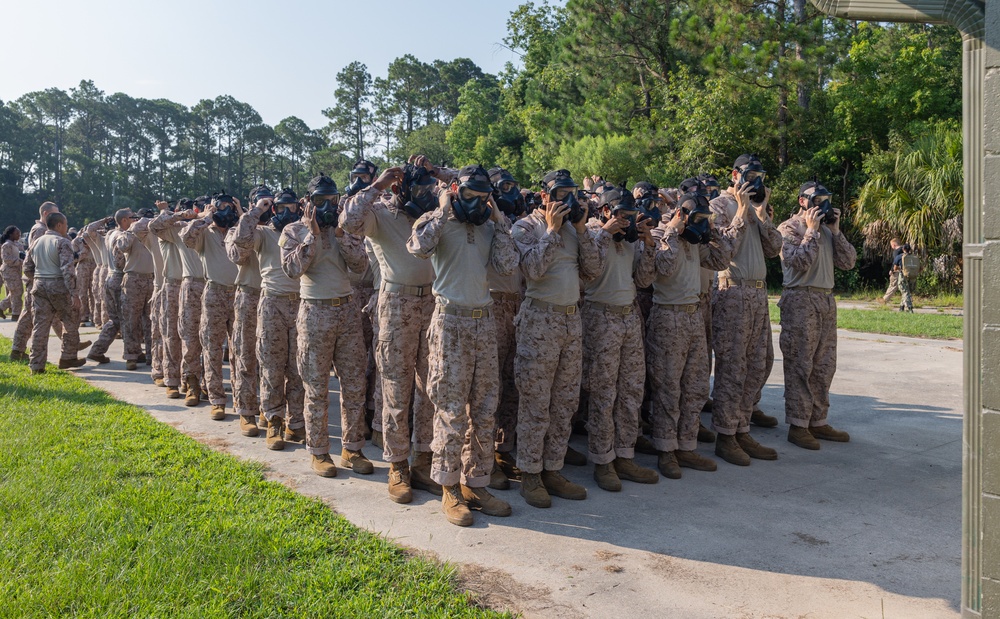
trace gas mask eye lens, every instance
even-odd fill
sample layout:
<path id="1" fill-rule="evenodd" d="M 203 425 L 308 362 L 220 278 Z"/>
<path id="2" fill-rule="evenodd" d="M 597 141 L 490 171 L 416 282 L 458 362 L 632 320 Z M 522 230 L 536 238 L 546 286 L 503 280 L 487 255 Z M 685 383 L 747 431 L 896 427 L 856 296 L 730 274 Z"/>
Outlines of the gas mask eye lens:
<path id="1" fill-rule="evenodd" d="M 311 202 L 314 206 L 319 207 L 323 205 L 324 203 L 329 201 L 331 205 L 337 205 L 339 202 L 339 195 L 335 194 L 329 195 L 314 195 L 309 198 Z"/>

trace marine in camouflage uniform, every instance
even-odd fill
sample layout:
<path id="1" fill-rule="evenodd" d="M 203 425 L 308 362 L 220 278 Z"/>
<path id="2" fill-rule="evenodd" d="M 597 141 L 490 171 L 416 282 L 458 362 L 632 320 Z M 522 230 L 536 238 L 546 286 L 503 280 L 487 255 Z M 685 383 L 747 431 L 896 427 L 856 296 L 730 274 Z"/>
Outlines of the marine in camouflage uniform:
<path id="1" fill-rule="evenodd" d="M 430 259 L 435 271 L 433 288 L 436 304 L 428 335 L 429 351 L 428 394 L 435 407 L 431 477 L 444 488 L 443 509 L 450 522 L 461 525 L 472 524 L 468 506 L 478 507 L 490 515 L 509 516 L 511 506 L 491 496 L 486 489 L 493 468 L 494 418 L 499 398 L 499 370 L 495 323 L 492 318 L 487 269 L 488 264 L 502 277 L 516 268 L 518 256 L 510 237 L 509 223 L 499 210 L 491 211 L 490 219 L 479 225 L 458 221 L 450 192 L 442 192 L 439 207 L 417 220 L 407 246 L 412 255 Z M 467 183 L 481 194 L 474 202 L 482 212 L 491 207 L 484 205 L 491 189 L 487 172 L 478 166 L 467 166 L 459 174 L 465 192 Z"/>
<path id="2" fill-rule="evenodd" d="M 231 339 L 235 317 L 235 298 L 238 270 L 226 253 L 224 242 L 226 231 L 213 222 L 212 215 L 215 211 L 210 206 L 203 216 L 193 220 L 179 233 L 186 247 L 196 252 L 201 258 L 207 280 L 202 297 L 199 338 L 201 343 L 205 378 L 212 419 L 221 420 L 225 418 L 225 407 L 227 399 L 223 383 L 223 351 L 226 341 Z"/>
<path id="3" fill-rule="evenodd" d="M 123 254 L 114 254 L 113 249 L 118 238 L 129 224 L 130 220 L 126 219 L 132 213 L 127 209 L 121 209 L 116 212 L 114 220 L 118 224 L 117 228 L 106 233 L 104 237 L 104 249 L 108 265 L 108 275 L 105 282 L 105 290 L 104 303 L 109 318 L 103 325 L 98 339 L 91 349 L 88 357 L 101 362 L 107 362 L 106 353 L 110 346 L 120 333 L 122 317 L 121 308 L 122 282 L 123 283 L 125 262 Z"/>
<path id="4" fill-rule="evenodd" d="M 635 240 L 626 240 L 620 226 L 629 227 L 629 218 L 619 218 L 619 212 L 634 219 L 639 213 L 629 196 L 624 197 L 618 188 L 604 190 L 601 211 L 606 223 L 596 217 L 587 223 L 595 239 L 600 259 L 601 275 L 585 284 L 582 321 L 586 336 L 583 341 L 583 378 L 588 394 L 587 430 L 589 458 L 595 465 L 594 478 L 602 489 L 616 492 L 621 490 L 621 479 L 654 484 L 658 479 L 656 472 L 636 466 L 633 461 L 639 426 L 639 414 L 643 398 L 646 363 L 644 351 L 642 318 L 636 303 L 637 289 L 649 286 L 654 278 L 654 244 L 645 227 L 653 222 L 641 222 L 643 232 Z"/>
<path id="5" fill-rule="evenodd" d="M 12 340 L 11 359 L 26 359 L 25 351 L 29 339 L 33 333 L 33 305 L 31 300 L 32 280 L 28 273 L 23 273 L 22 281 L 24 290 L 24 302 L 23 309 L 17 322 Z M 29 231 L 27 241 L 23 243 L 29 250 L 34 241 L 38 239 L 48 231 L 42 220 L 37 220 Z M 47 202 L 40 205 L 40 217 L 44 217 L 53 212 L 58 212 L 58 209 L 54 203 Z M 57 317 L 53 322 L 53 329 L 57 334 L 61 334 L 60 324 Z"/>
<path id="6" fill-rule="evenodd" d="M 203 268 L 195 253 L 173 240 L 180 241 L 178 234 L 185 222 L 179 220 L 180 216 L 169 210 L 167 202 L 157 202 L 160 214 L 149 223 L 149 230 L 156 238 L 163 260 L 163 283 L 161 293 L 160 328 L 163 344 L 163 365 L 164 383 L 167 388 L 167 397 L 174 399 L 179 398 L 182 373 L 183 346 L 180 334 L 181 294 L 185 273 L 185 264 L 182 258 L 182 252 L 190 252 L 192 258 L 188 261 L 194 263 L 202 274 Z M 185 314 L 185 321 L 190 319 L 193 314 Z"/>
<path id="7" fill-rule="evenodd" d="M 520 269 L 514 268 L 509 275 L 501 276 L 488 264 L 487 274 L 491 297 L 493 301 L 492 312 L 496 328 L 497 352 L 500 374 L 500 395 L 496 413 L 496 425 L 495 448 L 498 459 L 513 464 L 513 458 L 510 454 L 514 451 L 519 399 L 514 373 L 514 361 L 516 354 L 516 332 L 514 326 L 514 318 L 523 299 L 523 276 Z"/>
<path id="8" fill-rule="evenodd" d="M 360 453 L 364 443 L 365 354 L 359 309 L 351 300 L 351 286 L 347 271 L 363 272 L 368 264 L 362 239 L 333 226 L 322 227 L 311 217 L 312 207 L 310 203 L 306 208 L 303 220 L 285 226 L 279 239 L 283 271 L 291 278 L 300 280 L 301 300 L 296 324 L 298 336 L 298 366 L 305 389 L 305 421 L 307 450 L 313 457 L 313 468 L 318 474 L 331 477 L 337 474 L 330 455 L 328 419 L 330 368 L 334 370 L 339 378 L 342 440 L 341 465 L 349 466 L 357 473 L 370 474 L 374 466 Z M 335 185 L 325 191 L 336 191 Z"/>
<path id="9" fill-rule="evenodd" d="M 78 367 L 84 362 L 77 359 L 79 344 L 79 301 L 74 299 L 76 292 L 75 256 L 70 240 L 62 235 L 65 231 L 65 217 L 59 214 L 48 214 L 48 220 L 52 226 L 53 219 L 61 220 L 62 230 L 55 224 L 31 244 L 24 263 L 24 275 L 33 280 L 32 299 L 34 316 L 30 360 L 29 364 L 33 373 L 44 373 L 47 357 L 49 332 L 54 320 L 59 319 L 64 323 L 65 330 L 62 339 L 61 368 Z"/>
<path id="10" fill-rule="evenodd" d="M 549 208 L 555 213 L 564 209 L 563 196 L 548 198 L 555 192 L 575 191 L 575 185 L 566 170 L 549 173 L 546 178 L 545 208 L 538 208 L 514 224 L 512 236 L 520 254 L 520 266 L 526 281 L 525 297 L 515 321 L 517 332 L 517 351 L 515 361 L 515 375 L 519 393 L 517 466 L 522 471 L 522 492 L 530 505 L 547 508 L 551 503 L 550 494 L 578 500 L 586 497 L 585 488 L 569 482 L 561 475 L 571 430 L 571 420 L 578 406 L 582 369 L 582 324 L 578 308 L 581 278 L 585 281 L 595 278 L 601 273 L 597 243 L 582 218 L 576 224 L 570 221 L 567 213 L 551 226 L 545 218 Z"/>
<path id="11" fill-rule="evenodd" d="M 749 465 L 751 457 L 770 460 L 777 459 L 777 452 L 758 443 L 749 435 L 751 413 L 767 377 L 770 328 L 766 281 L 766 259 L 778 256 L 781 248 L 781 236 L 772 223 L 766 198 L 759 204 L 751 204 L 746 219 L 738 216 L 737 188 L 731 187 L 710 202 L 711 211 L 716 215 L 715 226 L 722 228 L 745 229 L 727 268 L 719 272 L 718 290 L 713 306 L 713 347 L 715 354 L 715 379 L 712 396 L 713 402 L 712 418 L 714 429 L 721 435 L 716 444 L 716 454 L 733 464 Z M 746 165 L 742 156 L 733 168 L 736 178 Z"/>
<path id="12" fill-rule="evenodd" d="M 0 311 L 11 310 L 12 318 L 16 318 L 22 313 L 24 288 L 22 280 L 22 267 L 23 263 L 22 256 L 24 250 L 20 242 L 9 239 L 0 246 L 0 258 L 2 262 L 0 266 L 0 275 L 6 288 L 6 296 L 0 304 Z"/>
<path id="13" fill-rule="evenodd" d="M 844 442 L 850 439 L 847 433 L 835 430 L 828 425 L 829 392 L 836 369 L 837 359 L 836 303 L 833 295 L 834 269 L 849 270 L 855 266 L 856 250 L 839 229 L 839 210 L 835 210 L 837 222 L 821 223 L 822 215 L 812 203 L 812 199 L 828 201 L 829 192 L 811 181 L 800 188 L 800 211 L 778 227 L 783 239 L 781 257 L 784 278 L 782 295 L 778 305 L 781 312 L 781 331 L 779 343 L 783 356 L 786 423 L 790 424 L 789 442 L 810 449 L 819 449 L 818 438 Z"/>
<path id="14" fill-rule="evenodd" d="M 77 258 L 76 266 L 78 295 L 81 299 L 82 304 L 81 315 L 81 323 L 93 322 L 91 292 L 93 277 L 97 264 L 92 252 L 82 236 L 78 234 L 71 242 Z"/>
<path id="15" fill-rule="evenodd" d="M 412 439 L 413 464 L 406 472 L 413 477 L 408 481 L 415 487 L 440 494 L 440 486 L 430 478 L 434 407 L 427 394 L 428 350 L 427 332 L 434 310 L 432 291 L 434 272 L 431 263 L 410 254 L 405 248 L 415 219 L 403 210 L 397 198 L 383 195 L 384 187 L 377 183 L 346 199 L 341 223 L 346 231 L 366 237 L 377 259 L 382 281 L 377 302 L 375 356 L 382 387 L 382 424 L 385 460 L 390 463 L 405 462 L 410 455 Z M 412 438 L 409 418 L 412 403 Z"/>
<path id="16" fill-rule="evenodd" d="M 232 386 L 234 411 L 241 417 L 241 428 L 245 436 L 257 436 L 256 416 L 260 409 L 259 391 L 260 383 L 259 366 L 256 351 L 256 337 L 262 281 L 257 253 L 236 244 L 237 228 L 233 227 L 226 232 L 225 246 L 228 257 L 238 268 L 235 298 L 234 319 L 230 355 L 230 379 Z"/>
<path id="17" fill-rule="evenodd" d="M 256 352 L 260 373 L 260 407 L 268 423 L 268 449 L 284 449 L 284 431 L 289 429 L 287 436 L 294 439 L 305 428 L 304 409 L 305 392 L 297 361 L 298 349 L 296 323 L 300 306 L 299 281 L 288 276 L 282 268 L 282 258 L 279 243 L 281 233 L 273 223 L 258 225 L 261 215 L 270 207 L 267 201 L 258 201 L 257 205 L 241 217 L 232 240 L 233 245 L 255 253 L 260 267 L 262 291 L 257 313 Z"/>
<path id="18" fill-rule="evenodd" d="M 118 234 L 112 248 L 115 259 L 124 263 L 122 285 L 121 305 L 122 321 L 122 337 L 124 345 L 124 358 L 127 363 L 127 369 L 134 370 L 140 356 L 151 357 L 151 326 L 150 307 L 154 286 L 154 264 L 152 255 L 139 236 L 145 237 L 148 231 L 148 219 L 138 219 L 132 217 L 130 226 Z M 147 344 L 146 353 L 143 353 L 143 343 L 145 339 Z"/>

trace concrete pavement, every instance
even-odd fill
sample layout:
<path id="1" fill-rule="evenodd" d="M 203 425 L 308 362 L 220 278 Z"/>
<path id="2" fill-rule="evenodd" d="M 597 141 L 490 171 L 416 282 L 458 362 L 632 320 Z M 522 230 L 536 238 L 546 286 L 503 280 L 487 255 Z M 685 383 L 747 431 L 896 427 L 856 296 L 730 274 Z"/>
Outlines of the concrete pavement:
<path id="1" fill-rule="evenodd" d="M 336 479 L 322 479 L 309 472 L 307 453 L 300 445 L 280 453 L 265 450 L 263 438 L 242 438 L 234 415 L 221 423 L 209 420 L 207 404 L 192 409 L 165 398 L 163 390 L 152 385 L 147 371 L 126 372 L 118 340 L 108 354 L 115 361 L 100 367 L 92 362 L 74 373 L 123 400 L 145 407 L 154 417 L 213 447 L 267 465 L 268 475 L 305 494 L 319 497 L 354 523 L 461 567 L 463 581 L 490 603 L 520 611 L 527 617 L 907 617 L 959 617 L 961 473 L 961 343 L 840 332 L 839 372 L 833 386 L 831 423 L 853 435 L 850 444 L 825 443 L 818 453 L 800 449 L 785 441 L 786 427 L 752 431 L 759 441 L 778 450 L 780 459 L 743 468 L 720 462 L 718 473 L 684 472 L 684 479 L 643 486 L 626 482 L 622 493 L 604 493 L 592 480 L 592 467 L 566 467 L 566 476 L 588 487 L 589 498 L 579 503 L 557 499 L 548 511 L 528 507 L 515 489 L 495 492 L 515 508 L 511 518 L 489 518 L 477 513 L 475 526 L 462 529 L 445 522 L 437 498 L 417 490 L 414 503 L 403 507 L 387 500 L 385 485 L 388 468 L 375 447 L 364 448 L 377 467 L 374 475 L 365 477 L 342 471 Z M 781 357 L 775 328 L 776 363 L 761 405 L 764 410 L 783 418 Z M 332 394 L 330 432 L 339 451 L 336 394 Z M 58 360 L 57 339 L 50 338 L 50 361 Z M 2 320 L 0 334 L 11 337 L 14 324 Z M 586 452 L 586 437 L 573 436 L 573 446 Z M 655 457 L 638 455 L 640 463 L 655 468 Z M 96 329 L 82 329 L 84 339 L 96 339 Z M 699 449 L 711 456 L 711 445 Z"/>

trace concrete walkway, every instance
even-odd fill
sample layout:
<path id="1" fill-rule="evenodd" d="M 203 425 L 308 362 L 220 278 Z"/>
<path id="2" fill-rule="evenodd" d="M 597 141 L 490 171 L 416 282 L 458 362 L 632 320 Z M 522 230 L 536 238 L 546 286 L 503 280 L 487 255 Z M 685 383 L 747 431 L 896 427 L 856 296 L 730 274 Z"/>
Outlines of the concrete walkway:
<path id="1" fill-rule="evenodd" d="M 342 471 L 336 479 L 322 479 L 309 472 L 307 452 L 300 446 L 279 453 L 265 450 L 263 438 L 242 438 L 234 415 L 223 422 L 210 421 L 206 404 L 190 409 L 165 397 L 144 372 L 125 372 L 119 340 L 109 353 L 113 363 L 99 367 L 90 362 L 75 373 L 121 399 L 145 407 L 154 417 L 213 447 L 245 459 L 266 463 L 271 477 L 307 495 L 319 497 L 352 522 L 462 567 L 463 582 L 493 604 L 515 609 L 527 617 L 680 617 L 690 618 L 865 617 L 935 618 L 959 616 L 961 475 L 961 343 L 841 332 L 839 369 L 832 394 L 832 424 L 852 434 L 851 444 L 824 443 L 819 453 L 800 449 L 785 441 L 786 426 L 753 432 L 760 441 L 779 450 L 780 460 L 741 468 L 722 463 L 715 474 L 685 470 L 682 481 L 662 479 L 655 487 L 627 483 L 622 493 L 605 493 L 592 481 L 591 468 L 566 467 L 567 477 L 588 487 L 591 496 L 581 503 L 556 499 L 548 511 L 528 507 L 515 489 L 496 493 L 513 504 L 514 516 L 503 519 L 476 515 L 476 525 L 462 530 L 445 522 L 437 498 L 418 491 L 412 505 L 395 505 L 386 496 L 387 467 L 376 448 L 364 448 L 376 465 L 376 473 L 366 478 Z M 762 402 L 764 410 L 777 415 L 783 410 L 781 358 L 775 335 L 776 364 Z M 339 417 L 334 393 L 330 431 L 338 451 Z M 573 436 L 573 446 L 586 452 L 586 437 Z M 2 321 L 0 334 L 11 337 L 14 324 Z M 57 340 L 51 339 L 50 361 L 58 359 Z M 655 457 L 639 455 L 641 463 L 655 468 Z M 85 339 L 96 339 L 95 329 L 83 329 Z"/>

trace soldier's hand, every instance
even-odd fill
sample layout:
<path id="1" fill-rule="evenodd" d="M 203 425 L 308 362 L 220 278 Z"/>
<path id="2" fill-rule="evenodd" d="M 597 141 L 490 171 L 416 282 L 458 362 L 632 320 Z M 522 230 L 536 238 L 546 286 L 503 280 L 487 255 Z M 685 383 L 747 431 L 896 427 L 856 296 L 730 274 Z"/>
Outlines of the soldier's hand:
<path id="1" fill-rule="evenodd" d="M 155 202 L 155 204 L 156 208 L 161 212 L 168 209 L 169 207 L 169 203 L 165 201 L 159 200 Z"/>
<path id="2" fill-rule="evenodd" d="M 570 212 L 570 207 L 559 201 L 549 202 L 545 211 L 545 218 L 547 225 L 547 229 L 549 233 L 554 233 L 559 231 L 563 225 L 564 217 Z"/>
<path id="3" fill-rule="evenodd" d="M 72 304 L 75 310 L 80 310 L 82 307 L 82 302 L 80 297 L 74 295 L 72 298 Z"/>
<path id="4" fill-rule="evenodd" d="M 233 201 L 237 211 L 241 213 L 244 212 L 242 208 L 242 206 L 239 199 L 234 196 Z"/>
<path id="5" fill-rule="evenodd" d="M 805 211 L 804 215 L 806 223 L 808 229 L 814 232 L 818 232 L 822 216 L 819 207 L 814 206 Z"/>
<path id="6" fill-rule="evenodd" d="M 839 233 L 839 228 L 841 213 L 841 209 L 837 208 L 833 208 L 833 212 L 836 218 L 835 221 L 826 224 L 833 234 L 835 235 Z"/>
<path id="7" fill-rule="evenodd" d="M 773 215 L 773 212 L 769 205 L 769 199 L 771 194 L 771 190 L 769 187 L 765 187 L 765 199 L 761 204 L 753 206 L 756 217 L 762 222 L 770 222 Z"/>
<path id="8" fill-rule="evenodd" d="M 314 236 L 318 236 L 320 233 L 319 225 L 315 218 L 315 207 L 311 201 L 307 201 L 304 206 L 302 220 L 306 225 Z"/>
<path id="9" fill-rule="evenodd" d="M 621 232 L 626 223 L 616 217 L 611 217 L 602 227 L 605 231 L 612 235 L 616 233 Z"/>
<path id="10" fill-rule="evenodd" d="M 686 214 L 679 208 L 675 211 L 674 215 L 667 224 L 667 228 L 675 231 L 679 233 L 683 231 L 686 225 Z"/>
<path id="11" fill-rule="evenodd" d="M 390 188 L 394 183 L 403 181 L 403 173 L 402 168 L 398 167 L 390 167 L 383 171 L 373 184 L 374 187 L 381 191 L 384 191 Z"/>
<path id="12" fill-rule="evenodd" d="M 458 196 L 449 189 L 441 189 L 438 194 L 438 198 L 439 208 L 441 208 L 446 218 L 453 212 L 452 200 Z"/>
<path id="13" fill-rule="evenodd" d="M 431 162 L 426 156 L 421 154 L 422 155 L 414 155 L 409 158 L 407 162 L 419 167 L 423 167 L 427 171 L 432 173 L 435 172 L 435 166 Z"/>
<path id="14" fill-rule="evenodd" d="M 339 225 L 334 229 L 335 238 L 341 238 L 344 236 L 345 232 Z"/>
<path id="15" fill-rule="evenodd" d="M 255 205 L 254 209 L 258 215 L 259 215 L 270 209 L 274 203 L 273 198 L 264 197 L 258 200 Z"/>
<path id="16" fill-rule="evenodd" d="M 743 183 L 736 188 L 735 196 L 738 206 L 736 216 L 746 220 L 750 220 L 750 204 L 751 206 L 750 193 L 753 187 L 748 183 Z"/>

